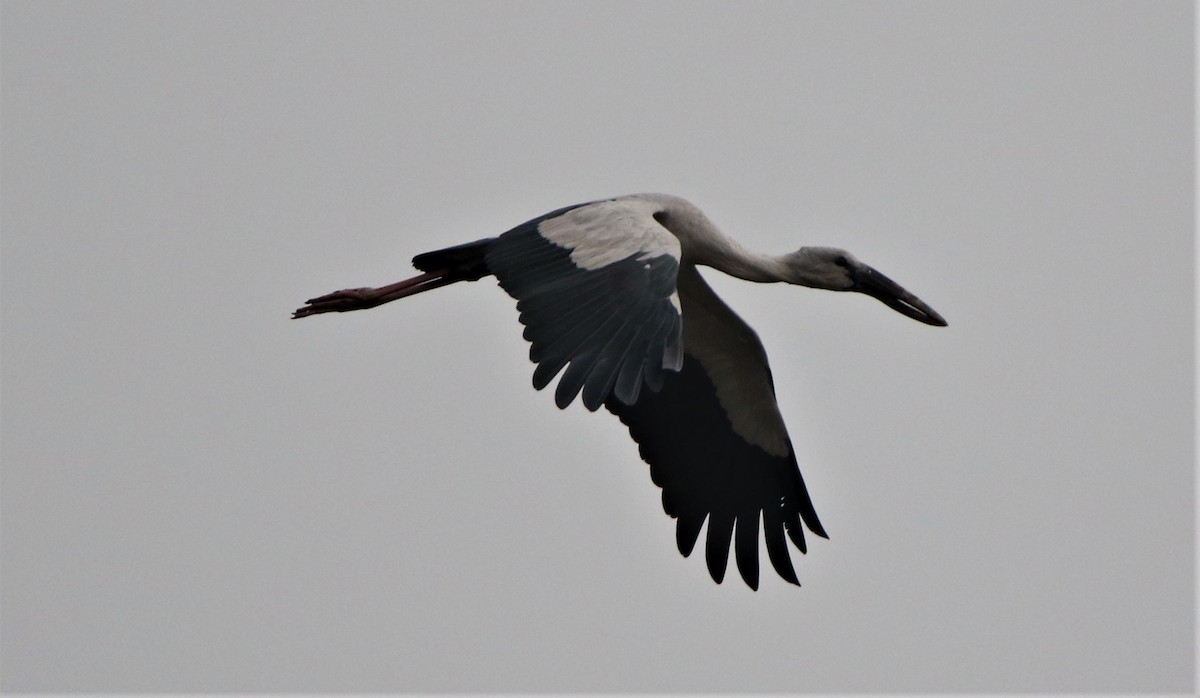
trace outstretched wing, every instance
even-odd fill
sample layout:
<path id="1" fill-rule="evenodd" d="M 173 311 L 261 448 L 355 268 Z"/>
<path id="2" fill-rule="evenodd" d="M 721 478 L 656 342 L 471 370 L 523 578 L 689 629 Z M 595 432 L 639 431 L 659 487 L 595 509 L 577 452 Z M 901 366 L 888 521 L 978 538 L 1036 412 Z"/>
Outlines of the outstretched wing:
<path id="1" fill-rule="evenodd" d="M 803 554 L 806 549 L 802 523 L 818 536 L 827 537 L 810 500 L 775 400 L 773 383 L 765 352 L 754 331 L 718 298 L 693 267 L 687 266 L 679 274 L 678 285 L 682 301 L 684 357 L 682 371 L 665 376 L 661 391 L 644 393 L 633 405 L 610 399 L 605 406 L 626 424 L 650 470 L 653 481 L 662 488 L 665 513 L 677 519 L 677 544 L 684 557 L 691 553 L 707 518 L 706 562 L 712 578 L 719 583 L 724 579 L 731 541 L 740 575 L 751 588 L 757 589 L 759 577 L 758 546 L 760 520 L 770 561 L 781 578 L 798 585 L 784 533 Z"/>
<path id="2" fill-rule="evenodd" d="M 502 286 L 516 300 L 525 338 L 531 342 L 530 357 L 537 365 L 533 378 L 534 387 L 542 390 L 562 371 L 555 393 L 557 406 L 566 408 L 582 390 L 584 406 L 594 411 L 612 395 L 623 405 L 637 402 L 643 382 L 656 391 L 664 381 L 664 370 L 677 371 L 682 363 L 680 310 L 675 288 L 680 256 L 680 241 L 656 220 L 662 205 L 639 197 L 624 197 L 564 208 L 525 223 L 499 236 L 486 252 L 486 264 Z"/>

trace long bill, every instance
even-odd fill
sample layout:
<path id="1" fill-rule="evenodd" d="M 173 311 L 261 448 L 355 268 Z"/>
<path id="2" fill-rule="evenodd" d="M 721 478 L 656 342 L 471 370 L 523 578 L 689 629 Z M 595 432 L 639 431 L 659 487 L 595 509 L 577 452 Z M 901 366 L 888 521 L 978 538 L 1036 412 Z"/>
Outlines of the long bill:
<path id="1" fill-rule="evenodd" d="M 948 326 L 947 321 L 930 306 L 889 278 L 871 267 L 864 265 L 855 274 L 856 284 L 853 290 L 872 296 L 898 312 L 918 321 L 935 326 Z"/>

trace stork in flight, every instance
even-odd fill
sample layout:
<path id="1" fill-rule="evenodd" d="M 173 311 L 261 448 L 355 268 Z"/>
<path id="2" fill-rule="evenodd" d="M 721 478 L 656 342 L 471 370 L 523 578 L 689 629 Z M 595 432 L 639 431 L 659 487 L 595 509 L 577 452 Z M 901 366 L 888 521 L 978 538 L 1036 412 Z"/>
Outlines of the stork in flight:
<path id="1" fill-rule="evenodd" d="M 948 323 L 926 303 L 844 250 L 810 246 L 779 256 L 755 254 L 720 232 L 695 206 L 680 198 L 658 194 L 637 194 L 564 207 L 523 223 L 501 235 L 416 256 L 412 263 L 423 274 L 387 286 L 341 290 L 308 301 L 292 317 L 365 309 L 461 281 L 475 281 L 492 274 L 515 300 L 534 364 L 533 386 L 540 391 L 562 372 L 554 393 L 557 406 L 565 409 L 582 391 L 582 404 L 591 412 L 603 405 L 627 426 L 662 493 L 664 511 L 677 521 L 676 544 L 684 557 L 692 552 L 707 518 L 705 553 L 708 570 L 717 584 L 723 580 L 732 543 L 738 569 L 747 586 L 758 589 L 760 522 L 770 563 L 784 580 L 799 585 L 784 536 L 805 553 L 804 525 L 817 536 L 828 537 L 810 501 L 777 401 L 765 351 L 755 332 L 716 295 L 696 269 L 706 265 L 747 281 L 788 283 L 821 289 L 864 292 L 912 319 L 942 327 Z"/>

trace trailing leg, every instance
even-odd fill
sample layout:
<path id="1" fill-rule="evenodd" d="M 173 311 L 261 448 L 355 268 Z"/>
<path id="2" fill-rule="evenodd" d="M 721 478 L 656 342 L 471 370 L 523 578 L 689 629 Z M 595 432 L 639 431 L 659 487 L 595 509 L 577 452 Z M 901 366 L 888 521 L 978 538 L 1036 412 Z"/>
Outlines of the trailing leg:
<path id="1" fill-rule="evenodd" d="M 341 290 L 308 300 L 304 306 L 293 312 L 293 319 L 329 312 L 345 312 L 370 308 L 406 297 L 461 281 L 474 281 L 491 274 L 485 263 L 485 255 L 495 238 L 491 238 L 418 255 L 412 262 L 424 274 L 377 288 L 367 287 Z"/>

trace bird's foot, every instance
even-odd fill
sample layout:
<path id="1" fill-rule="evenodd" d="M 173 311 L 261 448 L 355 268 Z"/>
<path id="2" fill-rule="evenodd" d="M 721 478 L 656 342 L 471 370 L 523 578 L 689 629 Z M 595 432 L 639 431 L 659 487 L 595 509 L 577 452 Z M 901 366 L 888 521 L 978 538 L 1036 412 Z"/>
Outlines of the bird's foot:
<path id="1" fill-rule="evenodd" d="M 360 288 L 339 290 L 319 297 L 307 300 L 305 306 L 293 311 L 293 319 L 329 312 L 344 312 L 374 307 L 381 303 L 379 289 L 366 287 Z"/>
<path id="2" fill-rule="evenodd" d="M 343 312 L 371 308 L 402 298 L 453 283 L 463 279 L 450 274 L 445 270 L 437 270 L 377 288 L 367 287 L 341 290 L 307 301 L 305 306 L 294 311 L 293 319 L 326 312 Z"/>

